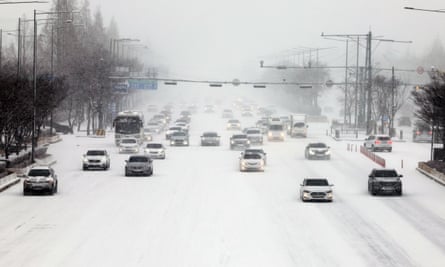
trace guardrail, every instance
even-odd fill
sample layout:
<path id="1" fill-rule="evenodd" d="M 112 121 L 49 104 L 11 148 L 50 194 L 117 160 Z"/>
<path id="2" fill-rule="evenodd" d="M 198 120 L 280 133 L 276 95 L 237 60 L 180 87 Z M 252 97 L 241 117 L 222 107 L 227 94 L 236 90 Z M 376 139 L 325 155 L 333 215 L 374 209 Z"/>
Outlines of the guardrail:
<path id="1" fill-rule="evenodd" d="M 373 161 L 378 164 L 385 168 L 386 167 L 386 163 L 385 159 L 377 155 L 373 152 L 370 151 L 363 146 L 360 146 L 360 152 Z"/>

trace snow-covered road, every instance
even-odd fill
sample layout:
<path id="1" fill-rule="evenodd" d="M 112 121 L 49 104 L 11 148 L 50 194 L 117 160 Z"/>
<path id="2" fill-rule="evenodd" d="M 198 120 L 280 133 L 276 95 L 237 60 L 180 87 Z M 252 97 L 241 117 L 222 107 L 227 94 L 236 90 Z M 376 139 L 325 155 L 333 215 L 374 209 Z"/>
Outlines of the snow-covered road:
<path id="1" fill-rule="evenodd" d="M 58 161 L 54 167 L 59 177 L 59 193 L 54 196 L 23 196 L 21 183 L 0 194 L 0 266 L 241 266 L 445 266 L 445 188 L 415 171 L 416 163 L 429 157 L 429 144 L 394 143 L 393 153 L 380 153 L 387 161 L 387 166 L 395 168 L 403 174 L 404 192 L 403 197 L 385 196 L 372 196 L 367 193 L 367 177 L 371 169 L 378 166 L 358 152 L 347 151 L 347 142 L 337 142 L 325 135 L 328 124 L 310 124 L 308 139 L 288 139 L 284 142 L 266 142 L 263 147 L 269 156 L 265 173 L 239 173 L 238 168 L 239 151 L 230 151 L 228 142 L 231 132 L 225 130 L 225 121 L 218 112 L 214 114 L 197 113 L 191 120 L 191 147 L 167 147 L 167 160 L 155 160 L 153 177 L 124 177 L 124 161 L 128 156 L 117 153 L 112 134 L 108 134 L 106 139 L 64 136 L 62 142 L 52 145 L 48 150 Z M 304 203 L 299 200 L 299 185 L 304 177 L 327 177 L 334 185 L 334 203 Z M 106 148 L 111 154 L 111 168 L 107 171 L 81 171 L 81 155 L 89 148 Z M 311 141 L 324 141 L 331 146 L 333 153 L 331 161 L 309 161 L 304 159 L 304 146 Z M 218 147 L 199 147 L 199 136 L 205 130 L 217 130 L 222 136 L 222 145 Z M 254 123 L 254 118 L 242 119 L 244 127 Z M 157 140 L 164 140 L 163 135 L 158 135 Z M 174 115 L 178 115 L 180 110 L 176 109 Z"/>

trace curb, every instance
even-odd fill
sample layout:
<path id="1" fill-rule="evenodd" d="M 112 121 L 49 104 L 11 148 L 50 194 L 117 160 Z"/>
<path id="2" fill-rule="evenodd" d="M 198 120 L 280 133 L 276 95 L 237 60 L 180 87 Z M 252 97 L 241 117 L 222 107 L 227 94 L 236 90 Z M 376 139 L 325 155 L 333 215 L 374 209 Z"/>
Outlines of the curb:
<path id="1" fill-rule="evenodd" d="M 9 180 L 9 181 L 2 185 L 0 185 L 0 192 L 2 192 L 11 187 L 19 183 L 21 179 L 19 178 L 18 178 L 16 173 L 14 173 L 7 176 L 2 178 L 2 179 L 6 179 Z"/>
<path id="2" fill-rule="evenodd" d="M 421 173 L 428 177 L 429 178 L 442 185 L 445 186 L 445 181 L 444 181 L 441 179 L 440 179 L 433 175 L 417 167 L 416 170 Z"/>

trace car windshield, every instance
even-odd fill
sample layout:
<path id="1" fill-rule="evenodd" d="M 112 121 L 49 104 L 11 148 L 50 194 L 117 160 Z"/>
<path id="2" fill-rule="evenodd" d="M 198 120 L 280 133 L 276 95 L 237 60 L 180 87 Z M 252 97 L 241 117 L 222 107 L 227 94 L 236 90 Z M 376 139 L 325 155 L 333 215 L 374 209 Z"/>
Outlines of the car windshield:
<path id="1" fill-rule="evenodd" d="M 89 150 L 88 152 L 87 150 L 87 155 L 90 156 L 102 156 L 106 154 L 105 151 L 101 150 Z"/>
<path id="2" fill-rule="evenodd" d="M 203 136 L 206 137 L 217 137 L 217 133 L 211 132 L 206 132 L 208 133 L 204 133 Z"/>
<path id="3" fill-rule="evenodd" d="M 248 129 L 247 134 L 261 134 L 261 131 L 259 130 L 249 130 Z"/>
<path id="4" fill-rule="evenodd" d="M 50 171 L 47 169 L 33 169 L 29 171 L 28 176 L 34 177 L 39 176 L 43 176 L 47 177 L 50 176 Z"/>
<path id="5" fill-rule="evenodd" d="M 159 148 L 162 148 L 162 144 L 154 143 L 150 143 L 152 144 L 147 144 L 146 147 L 149 148 L 157 148 L 155 149 Z"/>
<path id="6" fill-rule="evenodd" d="M 248 137 L 245 135 L 233 135 L 233 137 L 231 138 L 238 139 L 245 139 Z"/>
<path id="7" fill-rule="evenodd" d="M 278 125 L 278 124 L 276 125 L 271 125 L 269 126 L 269 130 L 279 131 L 283 130 L 283 126 L 282 125 Z"/>
<path id="8" fill-rule="evenodd" d="M 327 180 L 325 179 L 310 179 L 306 180 L 306 185 L 309 186 L 328 186 L 329 184 Z"/>
<path id="9" fill-rule="evenodd" d="M 175 132 L 171 135 L 176 136 L 183 136 L 187 135 L 183 132 L 181 132 L 177 131 L 179 132 Z"/>
<path id="10" fill-rule="evenodd" d="M 391 139 L 389 136 L 381 136 L 377 138 L 379 139 L 377 140 L 388 141 Z"/>
<path id="11" fill-rule="evenodd" d="M 130 157 L 129 162 L 147 162 L 149 161 L 148 157 Z"/>
<path id="12" fill-rule="evenodd" d="M 327 147 L 326 144 L 322 143 L 313 143 L 309 144 L 309 147 L 314 148 L 325 148 Z"/>
<path id="13" fill-rule="evenodd" d="M 170 127 L 169 130 L 172 131 L 178 131 L 182 129 L 181 127 Z"/>
<path id="14" fill-rule="evenodd" d="M 396 171 L 392 170 L 378 170 L 374 172 L 374 176 L 377 177 L 396 177 L 398 176 Z"/>
<path id="15" fill-rule="evenodd" d="M 126 144 L 133 144 L 137 143 L 136 139 L 122 139 L 121 143 Z"/>
<path id="16" fill-rule="evenodd" d="M 237 120 L 229 120 L 229 123 L 239 123 L 239 121 Z"/>
<path id="17" fill-rule="evenodd" d="M 261 155 L 256 153 L 248 153 L 244 154 L 244 159 L 261 159 Z"/>
<path id="18" fill-rule="evenodd" d="M 302 122 L 298 122 L 294 124 L 294 127 L 304 127 L 305 124 Z"/>
<path id="19" fill-rule="evenodd" d="M 244 153 L 257 153 L 264 154 L 264 151 L 261 149 L 249 149 L 244 151 L 246 152 Z"/>

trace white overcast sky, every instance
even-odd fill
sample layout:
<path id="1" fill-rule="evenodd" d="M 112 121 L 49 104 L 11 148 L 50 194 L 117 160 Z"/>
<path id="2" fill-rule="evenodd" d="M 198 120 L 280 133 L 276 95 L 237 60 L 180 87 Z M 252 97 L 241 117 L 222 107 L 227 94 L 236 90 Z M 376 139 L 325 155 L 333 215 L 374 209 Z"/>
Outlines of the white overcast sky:
<path id="1" fill-rule="evenodd" d="M 344 57 L 344 44 L 326 40 L 320 37 L 320 33 L 366 33 L 371 29 L 373 34 L 396 40 L 411 40 L 410 51 L 419 54 L 425 53 L 435 39 L 439 37 L 443 40 L 444 34 L 445 14 L 403 10 L 404 6 L 438 9 L 445 8 L 445 1 L 440 0 L 221 0 L 90 0 L 91 9 L 101 8 L 106 26 L 112 16 L 118 23 L 121 37 L 139 38 L 150 47 L 150 56 L 156 64 L 161 64 L 170 70 L 170 74 L 180 78 L 224 79 L 241 78 L 260 72 L 258 61 L 262 58 L 271 63 L 275 60 L 271 55 L 277 56 L 290 49 L 301 46 L 310 47 L 338 47 L 325 60 L 334 60 Z M 24 14 L 31 18 L 33 8 L 46 9 L 45 5 L 0 5 L 0 28 L 6 29 L 15 28 L 17 17 Z M 392 50 L 405 50 L 408 45 L 392 44 Z M 381 44 L 376 53 L 385 53 L 387 44 Z"/>

